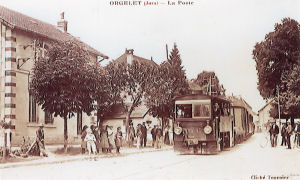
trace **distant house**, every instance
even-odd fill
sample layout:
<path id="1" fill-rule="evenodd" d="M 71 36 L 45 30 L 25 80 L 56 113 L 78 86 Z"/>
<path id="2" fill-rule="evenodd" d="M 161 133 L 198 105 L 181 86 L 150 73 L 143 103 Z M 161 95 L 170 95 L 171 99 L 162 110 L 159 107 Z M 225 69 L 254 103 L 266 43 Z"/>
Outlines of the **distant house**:
<path id="1" fill-rule="evenodd" d="M 131 115 L 131 120 L 133 124 L 134 127 L 136 127 L 138 123 L 142 124 L 142 122 L 146 122 L 148 125 L 148 127 L 152 127 L 156 125 L 160 124 L 160 121 L 149 114 L 149 110 L 146 106 L 144 102 L 142 102 L 142 104 L 135 108 Z M 124 124 L 126 118 L 126 114 L 124 111 L 123 106 L 119 105 L 116 105 L 112 110 L 112 112 L 108 115 L 103 118 L 102 117 L 101 123 L 102 125 L 106 125 L 113 126 L 113 131 L 116 132 L 117 127 L 121 127 L 125 125 Z M 146 59 L 135 55 L 133 54 L 134 50 L 132 49 L 126 49 L 124 54 L 115 60 L 114 61 L 118 63 L 122 63 L 129 64 L 133 62 L 133 61 L 137 61 L 142 62 L 149 65 L 150 66 L 159 66 L 152 60 Z M 125 99 L 125 103 L 131 103 L 130 99 Z"/>
<path id="2" fill-rule="evenodd" d="M 270 112 L 269 112 L 272 107 L 272 103 L 276 100 L 273 99 L 272 100 L 268 100 L 270 101 L 264 105 L 258 112 L 258 118 L 259 124 L 261 128 L 262 129 L 266 129 L 269 123 L 269 120 L 272 119 L 274 119 L 270 116 Z"/>
<path id="3" fill-rule="evenodd" d="M 63 119 L 59 117 L 54 117 L 49 113 L 42 110 L 36 103 L 35 99 L 30 93 L 30 89 L 29 84 L 31 76 L 31 72 L 36 58 L 37 53 L 44 53 L 35 51 L 38 45 L 44 49 L 50 41 L 56 41 L 74 39 L 86 47 L 90 54 L 90 61 L 97 61 L 97 57 L 106 57 L 106 56 L 88 45 L 75 38 L 67 32 L 67 27 L 68 23 L 62 14 L 61 19 L 56 26 L 44 22 L 4 7 L 0 6 L 0 35 L 1 41 L 0 45 L 1 49 L 0 62 L 0 115 L 1 119 L 12 123 L 11 128 L 7 130 L 7 134 L 12 134 L 11 140 L 12 144 L 21 144 L 23 137 L 29 137 L 33 140 L 37 128 L 39 123 L 45 123 L 45 141 L 47 144 L 52 143 L 63 143 Z M 97 119 L 94 115 L 89 117 L 87 115 L 79 113 L 77 116 L 68 120 L 68 133 L 70 143 L 78 141 L 81 130 L 83 124 L 89 124 Z"/>

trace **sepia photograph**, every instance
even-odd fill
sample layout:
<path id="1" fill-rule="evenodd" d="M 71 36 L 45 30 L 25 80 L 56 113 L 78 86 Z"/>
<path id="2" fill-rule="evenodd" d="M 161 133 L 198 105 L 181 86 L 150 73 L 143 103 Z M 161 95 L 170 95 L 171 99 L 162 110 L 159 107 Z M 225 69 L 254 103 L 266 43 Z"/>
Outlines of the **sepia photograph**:
<path id="1" fill-rule="evenodd" d="M 294 0 L 90 0 L 0 0 L 0 180 L 167 180 L 300 180 L 300 1 Z"/>

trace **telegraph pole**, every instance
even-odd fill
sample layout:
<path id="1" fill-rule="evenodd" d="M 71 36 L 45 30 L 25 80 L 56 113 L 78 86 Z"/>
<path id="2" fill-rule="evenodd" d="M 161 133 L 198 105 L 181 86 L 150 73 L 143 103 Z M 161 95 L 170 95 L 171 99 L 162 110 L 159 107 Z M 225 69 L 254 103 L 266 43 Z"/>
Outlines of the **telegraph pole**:
<path id="1" fill-rule="evenodd" d="M 280 89 L 278 85 L 277 84 L 276 88 L 278 99 L 278 116 L 280 124 L 280 128 L 281 126 L 281 120 L 280 113 L 281 115 L 280 108 L 280 101 L 279 103 L 280 99 L 280 96 L 279 98 L 280 93 Z"/>

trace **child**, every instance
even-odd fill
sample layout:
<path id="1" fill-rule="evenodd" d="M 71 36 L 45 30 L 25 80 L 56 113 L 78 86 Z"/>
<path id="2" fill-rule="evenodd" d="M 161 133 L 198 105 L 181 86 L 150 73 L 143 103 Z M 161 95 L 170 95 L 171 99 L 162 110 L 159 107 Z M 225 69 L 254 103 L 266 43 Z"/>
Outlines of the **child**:
<path id="1" fill-rule="evenodd" d="M 118 126 L 117 131 L 115 135 L 115 139 L 116 153 L 120 154 L 118 153 L 120 153 L 120 148 L 122 140 L 122 136 L 121 127 L 119 127 Z"/>
<path id="2" fill-rule="evenodd" d="M 87 148 L 89 155 L 90 155 L 92 151 L 95 156 L 97 154 L 96 145 L 95 146 L 96 139 L 91 129 L 87 129 L 86 133 L 87 131 L 87 133 L 84 140 L 87 142 Z"/>

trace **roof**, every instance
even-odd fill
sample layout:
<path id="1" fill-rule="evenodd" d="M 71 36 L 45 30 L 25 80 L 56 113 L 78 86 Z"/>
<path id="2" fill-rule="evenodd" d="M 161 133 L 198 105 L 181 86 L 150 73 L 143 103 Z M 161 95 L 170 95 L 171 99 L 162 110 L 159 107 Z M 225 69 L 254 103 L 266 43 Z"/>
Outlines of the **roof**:
<path id="1" fill-rule="evenodd" d="M 259 110 L 257 111 L 260 112 L 261 111 L 274 101 L 274 99 L 271 100 L 266 104 Z"/>
<path id="2" fill-rule="evenodd" d="M 99 56 L 106 56 L 90 46 L 82 42 L 76 38 L 69 34 L 60 30 L 55 26 L 50 24 L 17 12 L 2 6 L 0 6 L 0 19 L 5 23 L 12 28 L 14 28 L 33 33 L 38 35 L 52 40 L 61 41 L 69 40 L 74 38 L 85 46 L 89 52 Z"/>
<path id="3" fill-rule="evenodd" d="M 220 101 L 228 103 L 231 102 L 227 99 L 225 98 L 227 97 L 221 96 L 212 96 L 200 94 L 189 94 L 185 95 L 182 95 L 175 98 L 175 101 L 190 100 L 195 100 L 208 99 L 212 99 L 214 101 Z"/>
<path id="4" fill-rule="evenodd" d="M 146 59 L 132 54 L 133 58 L 133 61 L 136 61 L 144 63 L 149 65 L 158 66 L 153 60 Z M 125 52 L 125 53 L 115 60 L 114 61 L 114 62 L 119 63 L 125 62 L 125 63 L 127 62 L 127 58 L 128 52 Z"/>
<path id="5" fill-rule="evenodd" d="M 108 115 L 103 118 L 105 119 L 126 119 L 126 114 L 124 110 L 124 107 L 120 104 L 118 104 L 112 107 L 112 112 Z M 141 105 L 137 107 L 136 107 L 133 112 L 132 112 L 130 117 L 133 119 L 140 118 L 144 118 L 148 112 L 148 108 L 144 108 L 146 107 Z"/>
<path id="6" fill-rule="evenodd" d="M 229 96 L 229 98 L 233 107 L 243 107 L 251 111 L 252 114 L 257 115 L 257 113 L 255 113 L 252 109 L 252 108 L 244 99 L 240 97 L 241 98 L 238 98 L 234 96 Z"/>

